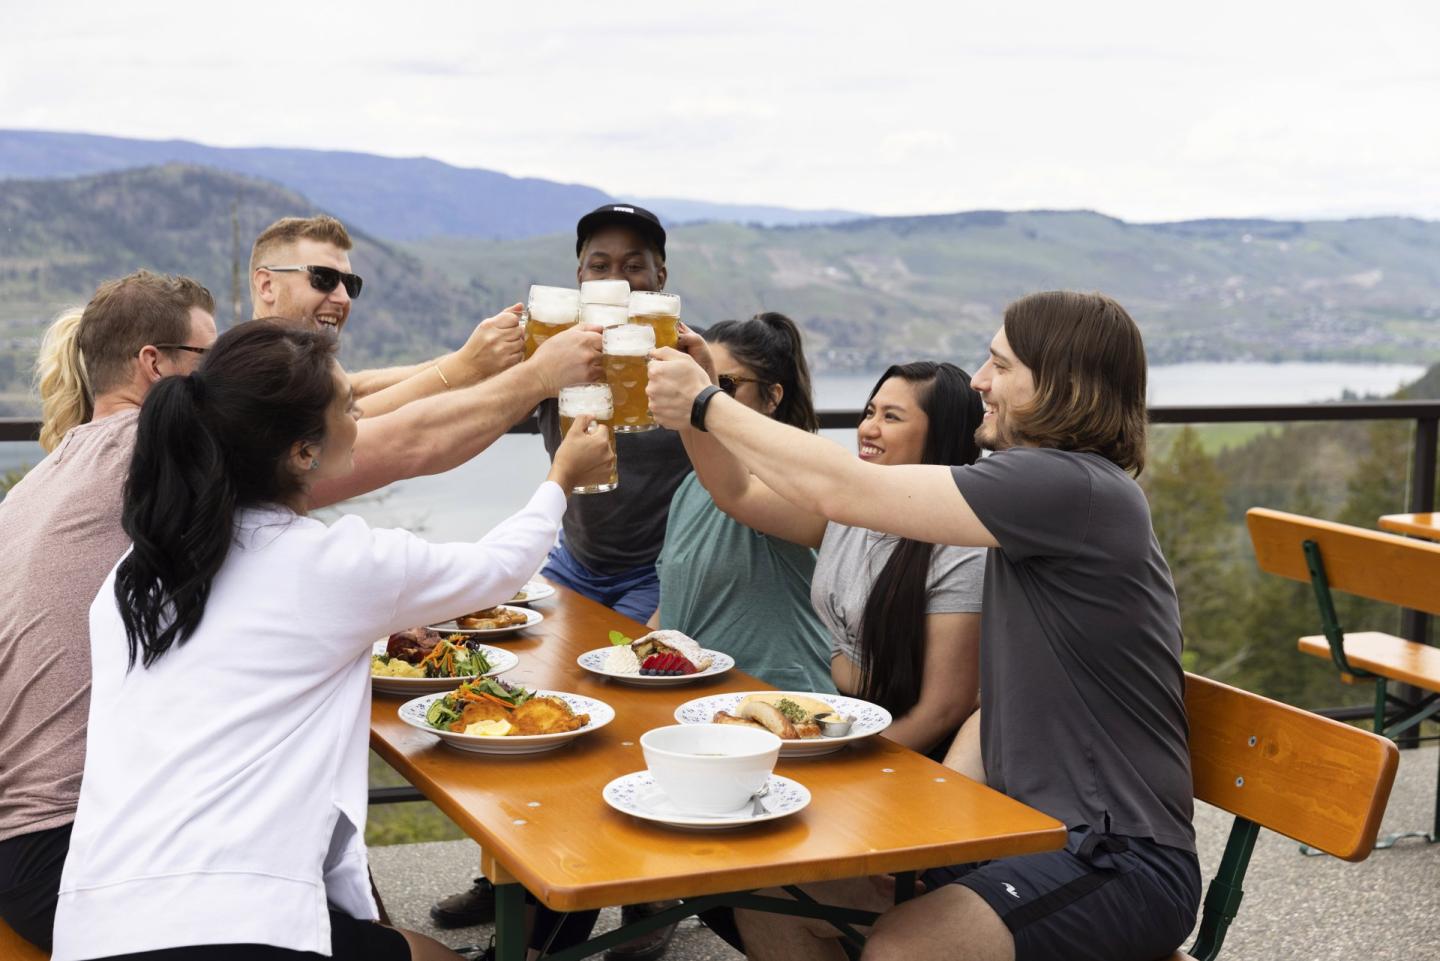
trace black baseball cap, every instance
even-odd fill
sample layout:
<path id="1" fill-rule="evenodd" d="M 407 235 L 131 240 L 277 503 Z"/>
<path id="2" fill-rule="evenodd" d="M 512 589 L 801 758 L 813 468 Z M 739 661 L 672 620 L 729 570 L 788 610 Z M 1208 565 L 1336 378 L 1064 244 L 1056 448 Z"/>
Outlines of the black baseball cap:
<path id="1" fill-rule="evenodd" d="M 655 214 L 641 207 L 631 204 L 616 203 L 603 205 L 580 218 L 577 225 L 576 255 L 579 256 L 586 240 L 597 230 L 604 226 L 621 225 L 634 230 L 655 244 L 663 261 L 665 254 L 666 232 Z"/>

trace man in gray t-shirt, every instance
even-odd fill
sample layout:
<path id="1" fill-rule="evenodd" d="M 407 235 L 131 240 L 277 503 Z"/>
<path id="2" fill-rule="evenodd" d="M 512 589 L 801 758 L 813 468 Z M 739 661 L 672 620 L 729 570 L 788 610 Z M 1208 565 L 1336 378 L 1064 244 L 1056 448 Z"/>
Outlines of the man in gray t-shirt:
<path id="1" fill-rule="evenodd" d="M 1167 565 L 1156 542 L 1146 501 L 1134 478 L 1144 466 L 1146 357 L 1138 328 L 1117 302 L 1099 295 L 1050 291 L 1012 303 L 973 384 L 986 406 L 976 439 L 994 455 L 967 467 L 868 465 L 708 391 L 705 374 L 680 355 L 664 352 L 650 370 L 650 406 L 660 424 L 708 430 L 768 486 L 802 509 L 818 511 L 834 522 L 943 544 L 988 547 L 982 621 L 980 758 L 960 740 L 947 760 L 968 771 L 980 760 L 992 786 L 1065 822 L 1070 838 L 1064 850 L 927 871 L 927 894 L 884 911 L 867 945 L 866 958 L 1139 961 L 1169 956 L 1193 926 L 1201 890 L 1191 817 L 1192 798 L 1178 605 Z M 822 921 L 766 919 L 741 911 L 740 926 L 751 959 L 830 957 L 837 932 Z M 879 910 L 874 885 L 864 879 L 822 887 L 815 896 Z"/>

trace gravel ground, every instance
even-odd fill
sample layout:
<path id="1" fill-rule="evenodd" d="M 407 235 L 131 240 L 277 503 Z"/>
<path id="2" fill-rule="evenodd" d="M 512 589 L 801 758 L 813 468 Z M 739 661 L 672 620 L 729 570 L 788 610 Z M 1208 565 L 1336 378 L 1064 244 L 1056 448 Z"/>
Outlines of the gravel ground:
<path id="1" fill-rule="evenodd" d="M 1245 880 L 1245 899 L 1220 956 L 1228 961 L 1354 961 L 1440 961 L 1440 847 L 1411 839 L 1355 865 L 1324 857 L 1303 857 L 1293 842 L 1263 831 Z M 441 932 L 430 923 L 429 905 L 463 888 L 476 872 L 477 848 L 468 841 L 372 847 L 371 863 L 381 895 L 395 924 L 430 934 L 457 948 L 487 944 L 492 930 L 488 925 Z M 1437 748 L 1402 751 L 1399 776 L 1385 818 L 1384 832 L 1423 829 L 1432 823 L 1436 795 Z M 691 918 L 681 925 L 666 956 L 671 961 L 733 961 L 742 957 Z M 1218 864 L 1232 819 L 1227 813 L 1201 804 L 1196 813 L 1202 870 L 1207 883 Z M 601 931 L 618 925 L 618 911 L 608 910 L 601 915 Z"/>

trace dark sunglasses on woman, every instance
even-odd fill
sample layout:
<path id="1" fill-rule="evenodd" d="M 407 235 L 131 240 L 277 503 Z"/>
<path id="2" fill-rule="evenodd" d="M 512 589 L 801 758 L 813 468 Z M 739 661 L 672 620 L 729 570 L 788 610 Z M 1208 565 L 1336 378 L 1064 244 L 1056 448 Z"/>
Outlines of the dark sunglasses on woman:
<path id="1" fill-rule="evenodd" d="M 307 272 L 313 289 L 327 294 L 335 290 L 338 285 L 343 284 L 348 295 L 353 300 L 360 295 L 363 285 L 363 280 L 359 275 L 341 271 L 335 268 L 316 265 L 285 265 L 283 266 L 266 266 L 262 268 L 275 272 Z"/>
<path id="2" fill-rule="evenodd" d="M 755 378 L 725 374 L 719 374 L 717 378 L 718 385 L 723 392 L 734 398 L 739 385 L 745 383 L 752 383 L 764 386 L 765 381 Z"/>

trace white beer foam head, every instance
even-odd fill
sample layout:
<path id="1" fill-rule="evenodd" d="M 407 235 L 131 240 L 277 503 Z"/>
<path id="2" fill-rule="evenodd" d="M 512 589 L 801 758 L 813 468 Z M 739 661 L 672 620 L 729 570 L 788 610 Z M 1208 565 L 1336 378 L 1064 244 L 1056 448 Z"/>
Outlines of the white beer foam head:
<path id="1" fill-rule="evenodd" d="M 613 326 L 626 324 L 628 320 L 628 307 L 603 304 L 581 303 L 581 320 L 583 324 L 597 325 L 607 328 Z"/>
<path id="2" fill-rule="evenodd" d="M 629 315 L 638 316 L 657 314 L 679 316 L 681 311 L 681 303 L 679 295 L 654 291 L 633 291 L 629 298 Z"/>
<path id="3" fill-rule="evenodd" d="M 572 323 L 576 321 L 579 309 L 579 292 L 573 289 L 538 285 L 532 285 L 529 295 L 528 310 L 531 317 L 543 324 L 556 325 Z"/>
<path id="4" fill-rule="evenodd" d="M 558 394 L 559 415 L 572 419 L 583 414 L 594 416 L 598 420 L 607 420 L 613 417 L 613 404 L 611 390 L 607 384 L 589 384 L 562 388 Z"/>
<path id="5" fill-rule="evenodd" d="M 626 280 L 600 280 L 582 282 L 580 286 L 580 301 L 586 304 L 607 304 L 617 306 L 626 306 L 630 295 L 630 286 Z"/>
<path id="6" fill-rule="evenodd" d="M 603 353 L 614 356 L 644 356 L 655 348 L 655 333 L 653 328 L 645 324 L 628 324 L 605 328 L 603 335 Z"/>

